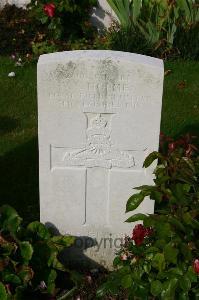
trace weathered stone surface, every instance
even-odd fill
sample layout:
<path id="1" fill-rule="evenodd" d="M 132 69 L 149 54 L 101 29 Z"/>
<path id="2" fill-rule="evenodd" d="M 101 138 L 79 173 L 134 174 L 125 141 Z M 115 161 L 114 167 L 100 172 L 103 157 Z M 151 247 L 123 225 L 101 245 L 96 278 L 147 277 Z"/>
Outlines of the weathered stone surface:
<path id="1" fill-rule="evenodd" d="M 30 2 L 30 0 L 0 0 L 0 7 L 2 7 L 6 5 L 6 4 L 15 5 L 18 7 L 21 7 L 26 8 L 27 4 L 31 3 Z"/>
<path id="2" fill-rule="evenodd" d="M 121 235 L 131 234 L 132 224 L 123 223 L 131 214 L 125 214 L 125 207 L 127 199 L 134 192 L 133 187 L 152 183 L 152 171 L 142 169 L 143 160 L 152 150 L 158 150 L 163 81 L 163 65 L 162 60 L 135 54 L 111 51 L 74 51 L 42 55 L 39 60 L 38 67 L 38 96 L 39 130 L 40 184 L 40 199 L 41 221 L 55 225 L 61 233 L 74 235 L 83 238 L 77 240 L 77 246 L 87 248 L 83 253 L 96 262 L 110 267 L 115 250 L 119 247 Z M 149 213 L 153 212 L 153 202 L 148 199 L 137 209 L 138 212 Z"/>

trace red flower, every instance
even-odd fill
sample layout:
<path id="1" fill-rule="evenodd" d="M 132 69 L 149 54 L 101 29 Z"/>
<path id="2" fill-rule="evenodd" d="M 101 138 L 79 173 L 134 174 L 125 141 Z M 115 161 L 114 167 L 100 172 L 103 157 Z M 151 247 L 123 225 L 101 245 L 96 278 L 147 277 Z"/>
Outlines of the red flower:
<path id="1" fill-rule="evenodd" d="M 146 228 L 141 224 L 139 224 L 134 227 L 133 232 L 132 238 L 135 242 L 135 244 L 139 246 L 140 245 L 143 243 L 145 237 L 146 237 L 150 236 L 153 232 L 152 228 Z"/>
<path id="2" fill-rule="evenodd" d="M 49 4 L 45 4 L 43 8 L 44 12 L 47 16 L 52 17 L 55 15 L 55 5 L 52 3 L 47 3 Z"/>
<path id="3" fill-rule="evenodd" d="M 195 259 L 193 263 L 193 267 L 195 272 L 198 273 L 199 273 L 199 259 Z"/>

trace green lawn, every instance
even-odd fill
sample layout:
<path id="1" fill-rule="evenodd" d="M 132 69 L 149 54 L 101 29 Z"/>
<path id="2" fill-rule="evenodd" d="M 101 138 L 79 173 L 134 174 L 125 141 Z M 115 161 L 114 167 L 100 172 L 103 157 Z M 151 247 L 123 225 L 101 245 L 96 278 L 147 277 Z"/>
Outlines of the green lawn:
<path id="1" fill-rule="evenodd" d="M 36 64 L 28 64 L 23 67 L 15 67 L 12 61 L 7 58 L 0 58 L 0 139 L 0 168 L 1 172 L 0 187 L 0 204 L 8 203 L 14 206 L 25 219 L 27 221 L 38 219 L 39 215 L 38 170 L 37 120 L 36 89 Z M 171 69 L 171 74 L 165 77 L 161 129 L 164 133 L 173 136 L 179 135 L 180 133 L 191 131 L 199 132 L 199 87 L 198 83 L 199 79 L 199 62 L 189 61 L 166 62 L 164 70 Z M 8 78 L 7 74 L 12 71 L 16 72 L 16 78 Z"/>

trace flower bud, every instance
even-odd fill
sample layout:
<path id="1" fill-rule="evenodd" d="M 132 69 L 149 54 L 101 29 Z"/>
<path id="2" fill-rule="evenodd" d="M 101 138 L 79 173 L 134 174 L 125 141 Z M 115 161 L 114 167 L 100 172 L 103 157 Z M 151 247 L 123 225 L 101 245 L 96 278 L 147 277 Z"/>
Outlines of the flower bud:
<path id="1" fill-rule="evenodd" d="M 198 273 L 199 273 L 199 259 L 195 259 L 193 263 L 193 267 L 195 272 Z"/>

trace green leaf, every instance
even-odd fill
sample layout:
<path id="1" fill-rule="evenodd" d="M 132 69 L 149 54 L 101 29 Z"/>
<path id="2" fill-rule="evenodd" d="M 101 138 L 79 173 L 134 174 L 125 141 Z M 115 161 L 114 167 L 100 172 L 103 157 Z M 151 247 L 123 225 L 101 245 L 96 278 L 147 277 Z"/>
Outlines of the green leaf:
<path id="1" fill-rule="evenodd" d="M 21 223 L 22 222 L 22 218 L 18 217 L 20 216 L 14 216 L 16 217 L 11 217 L 6 220 L 5 221 L 3 225 L 3 229 L 6 230 L 7 230 L 14 234 L 18 231 Z"/>
<path id="2" fill-rule="evenodd" d="M 33 278 L 34 274 L 33 269 L 32 271 L 31 267 L 24 265 L 22 266 L 21 266 L 19 271 L 18 274 L 18 275 L 21 279 L 24 284 L 28 282 Z"/>
<path id="3" fill-rule="evenodd" d="M 8 205 L 4 205 L 0 208 L 1 218 L 3 221 L 8 218 L 18 216 L 18 214 L 16 210 L 12 207 Z"/>
<path id="4" fill-rule="evenodd" d="M 11 252 L 15 252 L 18 247 L 17 246 L 15 243 L 11 243 L 10 241 L 10 243 L 5 240 L 1 243 L 0 242 L 1 246 L 1 255 L 7 257 L 5 256 L 9 256 L 13 253 Z"/>
<path id="5" fill-rule="evenodd" d="M 58 260 L 57 256 L 57 252 L 53 252 L 50 256 L 48 260 L 48 266 L 53 268 L 57 270 L 64 271 L 66 271 L 66 269 L 62 263 Z"/>
<path id="6" fill-rule="evenodd" d="M 153 247 L 150 247 L 145 250 L 147 254 L 148 253 L 156 253 L 160 250 L 156 247 L 152 246 Z"/>
<path id="7" fill-rule="evenodd" d="M 136 214 L 128 218 L 125 222 L 130 222 L 128 223 L 135 222 L 141 220 L 145 220 L 147 217 L 147 215 L 139 213 L 140 214 Z"/>
<path id="8" fill-rule="evenodd" d="M 195 284 L 198 280 L 196 279 L 198 279 L 197 275 L 193 269 L 193 268 L 191 265 L 188 269 L 187 273 L 186 274 L 190 281 L 194 283 L 195 281 Z"/>
<path id="9" fill-rule="evenodd" d="M 191 282 L 188 276 L 186 275 L 185 275 L 181 277 L 179 283 L 181 288 L 184 292 L 188 292 L 190 290 L 191 286 Z"/>
<path id="10" fill-rule="evenodd" d="M 135 296 L 137 296 L 136 298 L 136 300 L 138 296 L 138 299 L 147 300 L 148 300 L 148 289 L 147 291 L 146 286 L 141 285 L 143 284 L 138 283 L 136 286 L 136 289 L 135 290 L 133 289 L 135 288 L 135 285 L 132 285 L 131 290 L 133 290 L 136 291 L 135 292 Z M 133 299 L 135 299 L 134 297 Z"/>
<path id="11" fill-rule="evenodd" d="M 178 229 L 184 232 L 186 232 L 186 230 L 184 226 L 177 218 L 170 216 L 169 216 L 168 220 L 170 224 L 171 224 L 177 228 Z"/>
<path id="12" fill-rule="evenodd" d="M 135 187 L 133 188 L 136 190 L 145 191 L 149 192 L 153 191 L 155 187 L 154 186 L 146 185 L 141 185 L 143 186 Z"/>
<path id="13" fill-rule="evenodd" d="M 74 287 L 70 290 L 65 292 L 60 296 L 56 296 L 58 297 L 55 299 L 60 300 L 67 300 L 72 299 L 72 295 L 73 297 L 75 292 L 76 292 L 77 288 L 76 286 Z"/>
<path id="14" fill-rule="evenodd" d="M 74 244 L 75 238 L 72 236 L 55 236 L 51 238 L 50 241 L 54 243 L 52 244 L 54 244 L 61 250 L 67 247 L 69 247 Z"/>
<path id="15" fill-rule="evenodd" d="M 163 286 L 163 290 L 161 294 L 161 299 L 166 300 L 170 300 L 170 299 L 174 300 L 175 298 L 175 291 L 178 280 L 177 278 L 172 278 L 171 280 L 164 282 Z"/>
<path id="16" fill-rule="evenodd" d="M 119 256 L 116 256 L 113 261 L 113 266 L 115 267 L 122 264 L 121 260 Z"/>
<path id="17" fill-rule="evenodd" d="M 108 292 L 108 288 L 107 283 L 102 284 L 97 290 L 96 295 L 97 299 L 98 298 L 104 297 L 107 293 Z"/>
<path id="18" fill-rule="evenodd" d="M 0 210 L 0 226 L 1 226 L 3 230 L 7 230 L 14 234 L 19 230 L 19 227 L 22 221 L 22 217 L 21 219 L 15 209 L 8 205 L 3 205 Z"/>
<path id="19" fill-rule="evenodd" d="M 151 292 L 153 296 L 158 296 L 162 291 L 162 283 L 158 280 L 154 280 L 156 281 L 152 281 L 151 286 Z"/>
<path id="20" fill-rule="evenodd" d="M 199 222 L 197 220 L 193 219 L 192 220 L 192 224 L 191 222 L 192 227 L 198 230 L 199 230 Z"/>
<path id="21" fill-rule="evenodd" d="M 33 248 L 31 244 L 29 243 L 30 242 L 24 241 L 20 243 L 20 245 L 19 243 L 21 256 L 25 262 L 28 262 L 32 257 L 33 252 Z"/>
<path id="22" fill-rule="evenodd" d="M 147 263 L 149 264 L 145 264 L 143 265 L 143 269 L 148 275 L 150 273 L 151 269 L 151 264 Z"/>
<path id="23" fill-rule="evenodd" d="M 179 252 L 179 250 L 174 248 L 170 243 L 168 244 L 164 247 L 164 256 L 166 260 L 167 261 L 172 263 L 175 264 L 177 263 L 177 256 Z"/>
<path id="24" fill-rule="evenodd" d="M 6 290 L 4 285 L 2 285 L 4 284 L 0 282 L 0 299 L 3 300 L 7 300 L 8 297 L 7 296 Z"/>
<path id="25" fill-rule="evenodd" d="M 154 160 L 162 158 L 162 156 L 159 152 L 153 151 L 155 152 L 150 153 L 146 158 L 143 164 L 143 167 L 147 168 L 148 167 L 152 164 Z"/>
<path id="26" fill-rule="evenodd" d="M 180 248 L 181 252 L 186 260 L 191 260 L 192 258 L 192 253 L 188 245 L 186 244 L 188 243 L 181 243 Z"/>
<path id="27" fill-rule="evenodd" d="M 143 223 L 145 227 L 153 227 L 155 223 L 154 219 L 151 218 L 151 214 L 150 216 L 144 219 Z"/>
<path id="28" fill-rule="evenodd" d="M 44 24 L 48 21 L 48 16 L 45 16 L 45 15 L 41 17 L 40 20 L 41 23 Z"/>
<path id="29" fill-rule="evenodd" d="M 179 298 L 177 299 L 184 300 L 189 300 L 190 298 L 189 299 L 188 293 L 182 292 L 183 293 L 179 293 Z"/>
<path id="30" fill-rule="evenodd" d="M 132 278 L 130 274 L 128 274 L 124 276 L 121 281 L 121 284 L 123 288 L 130 288 L 133 282 Z"/>
<path id="31" fill-rule="evenodd" d="M 154 246 L 158 248 L 163 250 L 166 244 L 166 241 L 163 239 L 157 239 L 155 243 L 154 242 Z"/>
<path id="32" fill-rule="evenodd" d="M 184 213 L 182 217 L 183 217 L 184 222 L 190 225 L 192 221 L 192 218 L 189 212 L 185 213 Z"/>
<path id="33" fill-rule="evenodd" d="M 174 187 L 173 189 L 173 193 L 174 195 L 177 199 L 178 203 L 185 203 L 186 199 L 186 192 L 185 192 L 186 190 L 184 186 L 185 185 L 181 183 L 177 183 Z"/>
<path id="34" fill-rule="evenodd" d="M 33 236 L 43 240 L 46 240 L 50 238 L 51 236 L 49 230 L 45 227 L 46 226 L 38 221 L 37 221 L 30 223 L 27 227 L 27 229 Z"/>
<path id="35" fill-rule="evenodd" d="M 47 286 L 47 289 L 48 293 L 52 295 L 53 293 L 54 295 L 55 287 L 55 281 L 57 277 L 57 272 L 55 270 L 51 269 L 50 270 L 46 270 L 46 274 L 45 275 L 44 280 Z"/>
<path id="36" fill-rule="evenodd" d="M 21 284 L 21 280 L 17 275 L 13 274 L 8 274 L 4 276 L 4 281 L 7 283 L 11 283 L 15 285 L 19 285 Z"/>
<path id="37" fill-rule="evenodd" d="M 189 184 L 183 184 L 183 190 L 188 193 L 190 191 L 191 187 L 191 185 Z"/>
<path id="38" fill-rule="evenodd" d="M 136 209 L 141 203 L 144 200 L 145 196 L 142 192 L 135 194 L 130 197 L 127 202 L 126 207 L 126 212 L 132 211 Z"/>
<path id="39" fill-rule="evenodd" d="M 133 18 L 133 19 L 134 24 L 137 20 L 140 14 L 142 5 L 142 1 L 140 0 L 135 0 L 130 3 L 132 4 L 131 7 Z"/>
<path id="40" fill-rule="evenodd" d="M 162 253 L 157 253 L 154 257 L 152 261 L 152 263 L 153 267 L 157 269 L 161 272 L 165 269 L 165 261 L 164 254 Z"/>
<path id="41" fill-rule="evenodd" d="M 163 194 L 161 192 L 157 191 L 152 191 L 150 197 L 150 199 L 152 199 L 156 201 L 157 203 L 161 203 L 163 196 Z"/>
<path id="42" fill-rule="evenodd" d="M 183 273 L 183 272 L 180 268 L 176 267 L 177 268 L 170 268 L 168 271 L 169 273 L 177 275 L 181 275 L 182 277 Z"/>
<path id="43" fill-rule="evenodd" d="M 172 234 L 171 228 L 170 224 L 163 222 L 162 223 L 161 219 L 159 223 L 156 223 L 156 230 L 158 237 L 158 238 L 162 239 L 171 238 Z"/>

